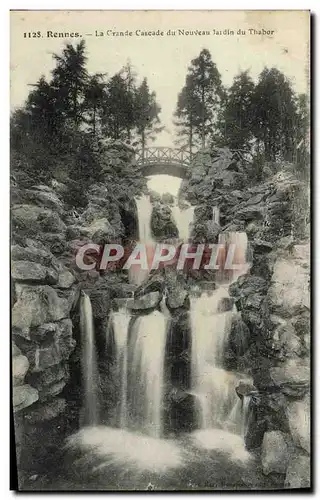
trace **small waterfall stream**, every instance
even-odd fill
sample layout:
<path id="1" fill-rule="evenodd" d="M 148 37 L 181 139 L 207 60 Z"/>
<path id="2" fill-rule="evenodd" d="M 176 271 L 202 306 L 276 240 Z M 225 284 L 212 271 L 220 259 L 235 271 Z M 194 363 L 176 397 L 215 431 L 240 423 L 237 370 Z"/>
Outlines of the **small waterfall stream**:
<path id="1" fill-rule="evenodd" d="M 192 373 L 193 389 L 198 399 L 198 426 L 203 429 L 223 426 L 228 416 L 238 399 L 235 389 L 238 383 L 238 377 L 232 372 L 228 372 L 223 369 L 223 362 L 224 350 L 230 330 L 233 311 L 219 312 L 219 301 L 229 295 L 225 288 L 220 287 L 212 293 L 203 292 L 200 297 L 192 298 L 190 311 L 192 331 Z"/>
<path id="2" fill-rule="evenodd" d="M 90 298 L 82 290 L 81 294 L 80 305 L 80 330 L 82 342 L 82 358 L 81 362 L 84 391 L 83 416 L 82 421 L 82 425 L 93 425 L 98 423 L 98 405 L 97 388 L 98 378 L 97 359 L 95 343 L 94 329 L 92 309 Z"/>
<path id="3" fill-rule="evenodd" d="M 112 311 L 109 320 L 107 331 L 107 343 L 106 341 L 107 348 L 110 344 L 110 334 L 113 333 L 113 337 L 115 348 L 115 359 L 117 376 L 120 383 L 120 407 L 118 413 L 118 421 L 121 428 L 127 428 L 127 382 L 128 360 L 128 341 L 129 325 L 131 317 L 127 309 L 122 307 L 119 311 Z"/>
<path id="4" fill-rule="evenodd" d="M 182 239 L 184 241 L 188 241 L 190 234 L 190 227 L 194 219 L 194 215 L 195 207 L 191 206 L 187 208 L 182 209 L 179 205 L 177 199 L 172 209 L 172 214 L 175 222 L 178 229 L 179 235 L 179 239 Z"/>
<path id="5" fill-rule="evenodd" d="M 138 430 L 142 430 L 147 434 L 153 437 L 162 437 L 162 412 L 164 381 L 164 359 L 167 329 L 167 319 L 165 315 L 158 311 L 154 311 L 146 315 L 138 316 L 134 324 L 130 333 L 128 360 L 128 406 L 130 410 L 130 419 L 129 426 Z"/>
<path id="6" fill-rule="evenodd" d="M 151 265 L 152 259 L 153 259 L 155 243 L 152 236 L 151 227 L 152 205 L 150 200 L 150 196 L 144 195 L 135 199 L 137 208 L 139 233 L 139 243 L 145 244 L 149 268 Z M 129 283 L 139 285 L 147 279 L 149 275 L 149 270 L 141 268 L 140 264 L 133 264 L 129 270 Z"/>

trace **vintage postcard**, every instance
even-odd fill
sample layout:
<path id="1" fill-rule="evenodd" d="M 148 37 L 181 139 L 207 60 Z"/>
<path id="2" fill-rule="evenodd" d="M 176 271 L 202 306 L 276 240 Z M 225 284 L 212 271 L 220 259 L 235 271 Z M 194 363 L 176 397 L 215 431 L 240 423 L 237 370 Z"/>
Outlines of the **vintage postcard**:
<path id="1" fill-rule="evenodd" d="M 310 489 L 310 174 L 309 107 L 310 11 L 33 11 L 11 11 L 11 156 L 12 410 L 12 453 L 17 465 L 11 470 L 20 491 L 232 491 Z"/>

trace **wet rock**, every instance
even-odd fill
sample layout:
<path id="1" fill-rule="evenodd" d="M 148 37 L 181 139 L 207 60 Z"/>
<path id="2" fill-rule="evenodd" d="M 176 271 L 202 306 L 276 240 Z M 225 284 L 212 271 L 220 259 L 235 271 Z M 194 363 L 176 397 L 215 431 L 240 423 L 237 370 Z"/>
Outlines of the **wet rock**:
<path id="1" fill-rule="evenodd" d="M 271 285 L 268 291 L 268 302 L 271 312 L 278 314 L 284 317 L 291 317 L 310 309 L 309 270 L 297 264 L 293 261 L 289 261 L 282 259 L 275 262 Z"/>
<path id="2" fill-rule="evenodd" d="M 21 354 L 21 350 L 19 349 L 15 343 L 16 342 L 12 342 L 12 355 L 13 357 L 18 356 Z"/>
<path id="3" fill-rule="evenodd" d="M 71 287 L 75 282 L 76 279 L 74 275 L 64 266 L 60 260 L 55 257 L 53 257 L 52 261 L 52 265 L 53 271 L 56 275 L 57 276 L 56 283 L 55 283 L 58 288 L 67 289 Z"/>
<path id="4" fill-rule="evenodd" d="M 162 299 L 162 294 L 161 296 L 160 292 L 154 291 L 156 292 L 151 292 L 143 296 L 136 299 L 127 299 L 127 306 L 129 309 L 136 310 L 143 310 L 156 308 L 159 304 Z"/>
<path id="5" fill-rule="evenodd" d="M 61 233 L 65 232 L 66 228 L 66 226 L 57 213 L 48 210 L 44 210 L 41 214 L 38 215 L 38 219 L 37 220 L 40 226 L 40 230 L 41 230 L 48 233 Z"/>
<path id="6" fill-rule="evenodd" d="M 107 289 L 95 289 L 88 291 L 90 298 L 92 307 L 93 315 L 95 319 L 103 319 L 107 317 L 110 311 L 111 304 L 110 293 Z"/>
<path id="7" fill-rule="evenodd" d="M 47 339 L 45 346 L 36 347 L 34 363 L 34 371 L 41 371 L 51 366 L 59 364 L 63 361 L 68 359 L 71 353 L 75 349 L 76 342 L 72 337 L 72 323 L 70 319 L 64 319 L 58 323 L 54 323 L 54 331 L 50 331 L 51 339 Z"/>
<path id="8" fill-rule="evenodd" d="M 234 302 L 232 298 L 227 297 L 223 297 L 219 302 L 217 307 L 217 311 L 218 313 L 222 313 L 227 311 L 231 311 L 233 308 Z"/>
<path id="9" fill-rule="evenodd" d="M 12 278 L 17 281 L 30 281 L 34 282 L 43 283 L 56 284 L 58 281 L 58 275 L 53 269 L 49 269 L 35 262 L 25 261 L 15 261 L 12 263 L 11 272 Z"/>
<path id="10" fill-rule="evenodd" d="M 289 460 L 289 452 L 287 444 L 285 439 L 285 435 L 279 431 L 271 431 L 264 434 L 261 450 L 261 457 L 263 472 L 266 476 L 271 473 L 285 474 Z"/>
<path id="11" fill-rule="evenodd" d="M 43 208 L 32 205 L 22 204 L 20 205 L 16 205 L 12 208 L 11 213 L 12 227 L 13 231 L 27 233 L 28 235 L 33 234 L 37 234 L 38 231 L 40 231 L 40 226 L 38 221 L 38 217 L 43 213 Z"/>
<path id="12" fill-rule="evenodd" d="M 255 387 L 251 384 L 247 382 L 241 381 L 240 381 L 238 386 L 235 389 L 236 393 L 241 400 L 244 396 L 248 396 L 250 393 L 255 392 L 257 391 Z"/>
<path id="13" fill-rule="evenodd" d="M 32 425 L 46 421 L 52 420 L 66 410 L 67 405 L 65 399 L 59 398 L 55 398 L 54 400 L 42 404 L 38 404 L 36 408 L 32 409 L 25 417 L 27 422 Z"/>
<path id="14" fill-rule="evenodd" d="M 159 203 L 153 207 L 151 219 L 150 223 L 153 236 L 157 241 L 162 241 L 169 238 L 178 238 L 179 234 L 173 218 L 171 209 L 169 206 Z"/>
<path id="15" fill-rule="evenodd" d="M 43 248 L 40 248 L 38 242 L 34 240 L 29 239 L 27 247 L 23 247 L 19 245 L 12 245 L 11 250 L 11 259 L 14 261 L 27 261 L 40 264 L 44 266 L 50 266 L 53 256 L 49 251 Z"/>
<path id="16" fill-rule="evenodd" d="M 270 368 L 270 372 L 271 378 L 275 385 L 280 385 L 285 383 L 294 384 L 299 383 L 308 384 L 310 381 L 310 367 L 308 361 L 296 359 L 292 359 L 285 362 L 278 366 Z"/>
<path id="17" fill-rule="evenodd" d="M 34 388 L 27 384 L 25 385 L 21 385 L 13 388 L 13 412 L 17 412 L 29 406 L 30 406 L 38 400 L 38 391 Z"/>
<path id="18" fill-rule="evenodd" d="M 258 239 L 256 239 L 252 242 L 252 246 L 255 253 L 260 254 L 265 254 L 270 252 L 274 249 L 274 245 L 272 243 Z"/>
<path id="19" fill-rule="evenodd" d="M 28 380 L 32 386 L 39 390 L 43 387 L 47 385 L 51 385 L 61 381 L 62 380 L 68 380 L 69 376 L 69 369 L 67 364 L 61 364 L 55 365 L 47 368 L 39 372 L 34 372 L 29 375 Z"/>
<path id="20" fill-rule="evenodd" d="M 242 320 L 240 315 L 236 315 L 232 317 L 232 321 L 230 333 L 228 339 L 228 346 L 236 356 L 237 358 L 244 355 L 244 354 L 249 347 L 250 341 L 250 332 L 248 327 L 244 321 Z"/>
<path id="21" fill-rule="evenodd" d="M 29 368 L 29 363 L 27 357 L 22 355 L 17 355 L 19 356 L 14 356 L 12 360 L 12 370 L 13 382 L 13 386 L 23 385 L 25 377 L 26 374 Z"/>
<path id="22" fill-rule="evenodd" d="M 290 431 L 294 442 L 298 446 L 310 453 L 310 399 L 307 394 L 302 401 L 292 401 L 288 403 L 285 409 L 289 424 Z"/>
<path id="23" fill-rule="evenodd" d="M 33 203 L 41 207 L 45 207 L 53 210 L 59 213 L 63 213 L 63 205 L 60 199 L 54 190 L 48 186 L 44 185 L 39 185 L 32 189 L 24 190 L 24 196 L 25 200 Z"/>
<path id="24" fill-rule="evenodd" d="M 66 384 L 66 381 L 62 380 L 61 381 L 42 387 L 39 391 L 39 402 L 44 402 L 60 394 L 63 390 Z"/>
<path id="25" fill-rule="evenodd" d="M 284 483 L 285 488 L 295 489 L 302 488 L 309 488 L 311 479 L 310 458 L 303 455 L 291 456 L 286 473 L 285 484 Z"/>
<path id="26" fill-rule="evenodd" d="M 16 287 L 17 302 L 14 304 L 12 312 L 12 324 L 14 333 L 29 338 L 29 333 L 30 327 L 38 326 L 45 323 L 58 321 L 61 319 L 68 317 L 71 305 L 68 299 L 58 295 L 57 291 L 48 285 L 38 286 L 30 286 L 17 284 Z"/>

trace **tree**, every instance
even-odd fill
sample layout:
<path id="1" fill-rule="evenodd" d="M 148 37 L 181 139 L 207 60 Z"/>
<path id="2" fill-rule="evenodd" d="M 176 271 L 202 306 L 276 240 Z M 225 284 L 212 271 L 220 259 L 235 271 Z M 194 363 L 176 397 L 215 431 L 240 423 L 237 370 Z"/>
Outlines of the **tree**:
<path id="1" fill-rule="evenodd" d="M 126 90 L 125 98 L 123 103 L 124 109 L 125 118 L 127 130 L 127 137 L 128 141 L 131 141 L 132 132 L 135 126 L 136 99 L 137 87 L 136 78 L 136 74 L 129 60 L 126 65 L 122 69 L 120 73 L 125 82 Z"/>
<path id="2" fill-rule="evenodd" d="M 104 75 L 100 73 L 97 73 L 92 76 L 90 76 L 88 82 L 87 86 L 85 90 L 84 101 L 84 108 L 87 113 L 86 122 L 89 126 L 89 130 L 92 132 L 93 136 L 96 136 L 97 126 L 98 122 L 98 118 L 101 117 L 102 110 L 105 98 L 105 94 L 106 84 L 103 79 L 104 79 Z"/>
<path id="3" fill-rule="evenodd" d="M 177 134 L 179 138 L 177 142 L 181 144 L 181 137 L 183 145 L 187 145 L 191 156 L 192 154 L 195 140 L 194 135 L 194 129 L 198 106 L 197 105 L 197 100 L 194 91 L 192 76 L 187 74 L 185 85 L 178 96 L 177 107 L 174 116 L 174 124 L 178 130 Z"/>
<path id="4" fill-rule="evenodd" d="M 142 147 L 142 157 L 144 157 L 145 146 L 148 140 L 154 140 L 155 134 L 161 132 L 164 127 L 160 126 L 160 120 L 159 115 L 161 108 L 157 102 L 155 92 L 150 92 L 146 77 L 144 78 L 136 93 L 136 104 L 135 108 L 136 112 L 136 118 L 135 122 L 136 126 L 136 130 Z"/>
<path id="5" fill-rule="evenodd" d="M 231 149 L 241 149 L 250 150 L 250 142 L 253 137 L 252 130 L 253 108 L 252 99 L 255 87 L 253 81 L 249 75 L 247 70 L 235 76 L 231 87 L 227 92 L 227 99 L 225 108 L 223 114 L 221 126 L 221 132 L 224 137 L 224 144 Z"/>
<path id="6" fill-rule="evenodd" d="M 58 106 L 61 112 L 65 117 L 66 120 L 70 119 L 77 129 L 83 119 L 82 113 L 83 111 L 83 103 L 88 81 L 88 73 L 86 67 L 87 58 L 85 52 L 85 41 L 81 40 L 75 47 L 71 44 L 67 44 L 63 50 L 61 55 L 53 54 L 53 57 L 56 62 L 56 66 L 52 72 L 52 84 L 58 93 L 59 97 Z"/>
<path id="7" fill-rule="evenodd" d="M 274 161 L 279 158 L 282 158 L 292 162 L 294 143 L 294 124 L 296 120 L 296 108 L 294 94 L 289 81 L 277 68 L 265 68 L 260 74 L 258 83 L 253 94 L 253 107 L 254 111 L 253 122 L 253 131 L 258 143 L 258 151 L 263 145 L 263 152 L 267 161 Z"/>
<path id="8" fill-rule="evenodd" d="M 203 49 L 197 58 L 193 59 L 188 69 L 186 84 L 177 107 L 178 116 L 188 118 L 189 127 L 187 133 L 190 134 L 191 126 L 190 118 L 192 115 L 192 136 L 200 143 L 202 148 L 205 148 L 207 139 L 212 134 L 217 125 L 218 117 L 224 102 L 225 94 L 221 81 L 221 76 L 215 64 L 212 60 L 210 52 L 206 49 Z"/>

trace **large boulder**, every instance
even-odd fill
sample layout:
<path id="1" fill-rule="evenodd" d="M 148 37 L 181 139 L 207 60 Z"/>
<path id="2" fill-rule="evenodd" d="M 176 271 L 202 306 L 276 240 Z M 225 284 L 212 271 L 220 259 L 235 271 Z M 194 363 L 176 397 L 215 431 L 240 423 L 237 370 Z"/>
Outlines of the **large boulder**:
<path id="1" fill-rule="evenodd" d="M 68 359 L 72 351 L 74 350 L 76 343 L 72 336 L 72 323 L 70 319 L 65 319 L 57 323 L 53 323 L 42 326 L 43 340 L 42 345 L 40 344 L 36 349 L 34 355 L 34 359 L 29 359 L 34 367 L 32 371 L 41 371 L 55 365 L 59 364 L 63 361 Z"/>
<path id="2" fill-rule="evenodd" d="M 71 307 L 70 300 L 66 297 L 58 295 L 57 291 L 48 285 L 38 286 L 33 286 L 18 284 L 15 287 L 17 300 L 12 309 L 12 322 L 13 332 L 30 339 L 30 328 L 46 323 L 55 322 L 68 317 Z"/>
<path id="3" fill-rule="evenodd" d="M 39 400 L 38 392 L 36 389 L 27 384 L 25 385 L 21 385 L 13 388 L 13 412 L 17 412 L 27 407 L 32 405 L 34 403 Z"/>
<path id="4" fill-rule="evenodd" d="M 261 450 L 261 457 L 263 472 L 266 476 L 271 473 L 285 474 L 287 467 L 289 459 L 289 451 L 288 446 L 285 439 L 285 435 L 280 431 L 271 431 L 265 433 L 263 439 Z"/>
<path id="5" fill-rule="evenodd" d="M 299 401 L 289 401 L 285 409 L 289 424 L 290 430 L 294 443 L 305 450 L 310 454 L 310 437 L 311 439 L 310 431 L 310 400 L 309 395 L 306 395 L 303 400 Z"/>
<path id="6" fill-rule="evenodd" d="M 275 263 L 273 273 L 271 280 L 271 285 L 268 291 L 268 302 L 270 311 L 283 317 L 291 317 L 310 309 L 310 296 L 309 283 L 310 277 L 308 267 L 302 265 L 295 260 L 280 259 Z"/>
<path id="7" fill-rule="evenodd" d="M 35 283 L 52 284 L 56 284 L 58 281 L 58 274 L 53 269 L 47 268 L 38 263 L 25 260 L 23 261 L 12 261 L 11 274 L 12 278 L 16 281 L 30 281 Z"/>
<path id="8" fill-rule="evenodd" d="M 22 355 L 17 355 L 19 356 L 14 356 L 12 360 L 12 370 L 13 382 L 13 386 L 16 386 L 23 385 L 25 377 L 26 374 L 29 368 L 29 363 L 27 357 Z"/>

